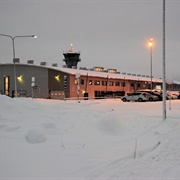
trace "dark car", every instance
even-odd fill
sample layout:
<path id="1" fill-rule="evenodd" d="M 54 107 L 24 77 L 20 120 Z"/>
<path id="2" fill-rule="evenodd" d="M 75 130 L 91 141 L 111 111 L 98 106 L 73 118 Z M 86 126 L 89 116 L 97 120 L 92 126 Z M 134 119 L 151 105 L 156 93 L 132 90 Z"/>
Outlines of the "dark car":
<path id="1" fill-rule="evenodd" d="M 140 92 L 146 92 L 154 96 L 157 96 L 159 101 L 162 101 L 163 97 L 162 98 L 162 93 L 152 91 L 148 90 L 140 90 Z"/>

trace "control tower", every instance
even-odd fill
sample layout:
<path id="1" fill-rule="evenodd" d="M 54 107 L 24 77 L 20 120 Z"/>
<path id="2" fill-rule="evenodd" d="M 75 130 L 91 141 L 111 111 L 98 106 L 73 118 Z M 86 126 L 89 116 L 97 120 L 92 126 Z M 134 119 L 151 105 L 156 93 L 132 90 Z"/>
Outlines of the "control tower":
<path id="1" fill-rule="evenodd" d="M 64 57 L 63 62 L 64 60 L 68 68 L 77 68 L 78 61 L 79 62 L 82 60 L 78 57 L 80 56 L 80 51 L 76 51 L 73 47 L 72 43 L 71 46 L 69 50 L 63 52 Z"/>

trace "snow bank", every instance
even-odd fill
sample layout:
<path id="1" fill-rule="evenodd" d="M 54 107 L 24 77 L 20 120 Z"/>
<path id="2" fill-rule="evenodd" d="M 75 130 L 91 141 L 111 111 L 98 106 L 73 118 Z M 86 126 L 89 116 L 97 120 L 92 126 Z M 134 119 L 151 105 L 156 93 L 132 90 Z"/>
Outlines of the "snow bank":
<path id="1" fill-rule="evenodd" d="M 144 179 L 160 179 L 173 178 L 180 179 L 180 120 L 179 108 L 180 106 L 180 100 L 174 100 L 170 102 L 172 106 L 171 111 L 166 110 L 168 119 L 162 122 L 162 102 L 157 102 L 137 103 L 139 102 L 124 103 L 119 100 L 95 100 L 81 101 L 81 104 L 76 101 L 60 101 L 19 98 L 10 98 L 0 95 L 0 179 L 85 179 Z"/>

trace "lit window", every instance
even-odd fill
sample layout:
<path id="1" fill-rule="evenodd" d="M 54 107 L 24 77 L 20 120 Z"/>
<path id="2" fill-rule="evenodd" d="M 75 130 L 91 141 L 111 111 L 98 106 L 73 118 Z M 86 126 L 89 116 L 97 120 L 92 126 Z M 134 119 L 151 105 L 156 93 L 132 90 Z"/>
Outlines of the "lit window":
<path id="1" fill-rule="evenodd" d="M 9 93 L 9 76 L 5 76 L 4 79 L 4 83 L 5 87 L 4 91 L 5 89 L 5 95 L 7 95 L 8 97 Z"/>
<path id="2" fill-rule="evenodd" d="M 75 80 L 75 85 L 79 84 L 78 83 L 78 80 L 76 78 Z"/>
<path id="3" fill-rule="evenodd" d="M 92 85 L 93 84 L 92 80 L 89 80 L 89 85 Z"/>
<path id="4" fill-rule="evenodd" d="M 100 85 L 100 81 L 99 80 L 95 80 L 94 84 L 96 85 Z"/>

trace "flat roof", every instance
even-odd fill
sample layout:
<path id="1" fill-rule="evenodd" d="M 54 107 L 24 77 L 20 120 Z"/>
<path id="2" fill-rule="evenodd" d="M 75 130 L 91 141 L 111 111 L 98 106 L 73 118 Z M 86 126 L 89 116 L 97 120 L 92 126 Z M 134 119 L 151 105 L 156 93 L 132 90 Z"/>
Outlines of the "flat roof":
<path id="1" fill-rule="evenodd" d="M 109 78 L 116 79 L 134 80 L 137 81 L 151 81 L 151 79 L 150 77 L 146 77 L 123 74 L 117 73 L 117 74 L 115 73 L 103 72 L 88 70 L 76 69 L 60 67 L 54 67 L 46 65 L 41 65 L 29 64 L 17 63 L 16 66 L 22 65 L 27 66 L 33 66 L 43 68 L 52 69 L 63 72 L 69 74 L 74 75 L 78 73 L 83 76 L 87 76 L 98 77 L 106 78 L 111 79 Z M 162 83 L 162 79 L 154 78 L 152 78 L 152 82 L 155 82 Z M 10 63 L 6 64 L 0 64 L 0 66 L 7 65 L 14 65 L 13 63 Z M 179 83 L 180 85 L 180 82 Z"/>

